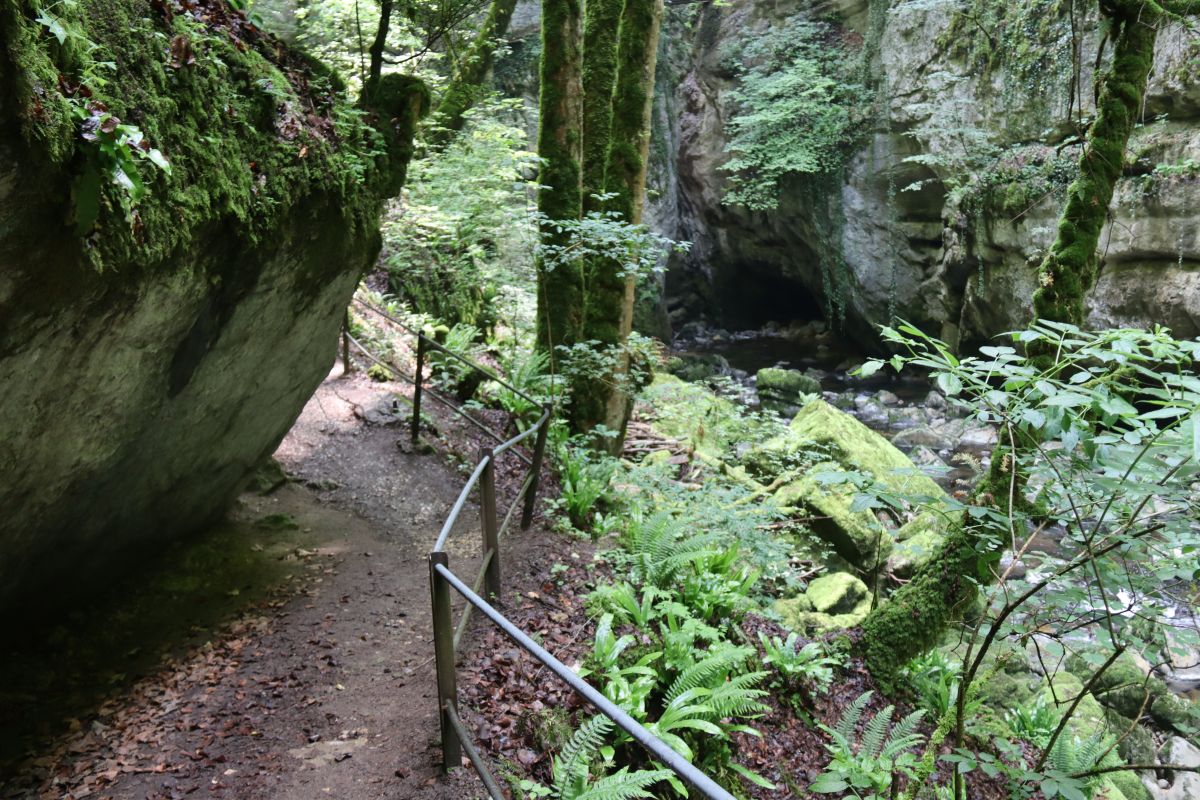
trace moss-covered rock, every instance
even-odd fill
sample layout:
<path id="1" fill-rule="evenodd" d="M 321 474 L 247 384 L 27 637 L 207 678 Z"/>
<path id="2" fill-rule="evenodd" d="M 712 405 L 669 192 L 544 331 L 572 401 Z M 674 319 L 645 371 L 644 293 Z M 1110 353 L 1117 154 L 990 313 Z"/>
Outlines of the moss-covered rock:
<path id="1" fill-rule="evenodd" d="M 791 458 L 823 459 L 806 470 L 803 476 L 781 488 L 775 496 L 780 505 L 806 507 L 812 514 L 811 529 L 835 547 L 841 556 L 862 567 L 871 569 L 886 560 L 891 550 L 892 534 L 883 530 L 879 521 L 871 512 L 853 510 L 852 505 L 856 490 L 848 483 L 830 483 L 822 478 L 827 473 L 858 471 L 879 483 L 885 491 L 916 498 L 942 497 L 942 490 L 892 444 L 851 416 L 815 398 L 792 421 L 787 434 L 769 442 L 751 454 L 749 461 L 760 470 L 763 464 L 776 463 L 792 454 Z M 921 523 L 925 533 L 919 537 L 915 527 L 909 531 L 908 538 L 918 538 L 904 556 L 909 566 L 936 541 L 940 526 L 935 517 Z"/>
<path id="2" fill-rule="evenodd" d="M 831 614 L 851 613 L 865 598 L 869 600 L 870 591 L 866 584 L 853 575 L 846 573 L 835 573 L 822 576 L 811 581 L 805 593 L 815 611 Z"/>
<path id="3" fill-rule="evenodd" d="M 796 415 L 789 427 L 799 441 L 827 448 L 830 456 L 844 467 L 867 473 L 891 491 L 918 497 L 942 497 L 943 493 L 936 483 L 913 464 L 911 460 L 887 440 L 850 415 L 837 409 L 820 399 L 815 399 Z"/>
<path id="4" fill-rule="evenodd" d="M 75 585 L 83 568 L 95 572 L 219 518 L 249 472 L 269 457 L 331 365 L 346 302 L 379 249 L 378 218 L 386 192 L 402 177 L 420 99 L 375 114 L 353 108 L 334 74 L 251 27 L 223 1 L 201 0 L 186 12 L 168 0 L 86 0 L 52 7 L 69 34 L 62 43 L 39 21 L 31 0 L 0 0 L 0 285 L 0 464 L 21 464 L 0 477 L 0 607 L 29 586 Z M 126 191 L 135 171 L 145 193 Z M 100 59 L 117 65 L 110 75 Z"/>
<path id="5" fill-rule="evenodd" d="M 840 556 L 854 564 L 872 570 L 887 559 L 892 546 L 891 535 L 870 512 L 853 510 L 853 504 L 857 491 L 850 483 L 826 483 L 822 478 L 843 471 L 842 466 L 835 462 L 821 462 L 812 466 L 804 476 L 780 488 L 775 495 L 776 502 L 783 507 L 804 508 L 811 516 L 807 523 L 812 531 L 832 546 Z"/>
<path id="6" fill-rule="evenodd" d="M 1186 732 L 1195 725 L 1200 714 L 1195 705 L 1175 695 L 1163 681 L 1153 676 L 1147 676 L 1130 656 L 1119 659 L 1102 674 L 1094 685 L 1094 694 L 1101 704 L 1124 717 L 1133 719 L 1146 714 L 1164 729 Z M 1081 655 L 1075 655 L 1067 661 L 1067 669 L 1082 680 L 1087 680 L 1095 669 Z"/>
<path id="7" fill-rule="evenodd" d="M 806 396 L 820 393 L 821 389 L 819 381 L 799 370 L 774 368 L 765 368 L 758 371 L 756 377 L 756 389 L 763 407 L 781 411 L 801 405 Z"/>
<path id="8" fill-rule="evenodd" d="M 1109 795 L 1112 800 L 1118 800 L 1118 794 L 1128 800 L 1154 800 L 1152 796 L 1134 772 L 1116 772 L 1108 775 L 1106 779 L 1108 785 L 1115 792 Z"/>
<path id="9" fill-rule="evenodd" d="M 918 516 L 897 530 L 894 537 L 895 541 L 887 562 L 888 570 L 896 577 L 906 579 L 910 577 L 931 558 L 944 539 L 942 524 L 931 514 L 926 513 Z"/>
<path id="10" fill-rule="evenodd" d="M 848 573 L 833 573 L 814 579 L 809 585 L 806 592 L 794 598 L 777 601 L 774 607 L 783 619 L 785 624 L 795 629 L 825 631 L 849 628 L 859 624 L 870 611 L 872 599 L 869 588 L 858 578 Z"/>

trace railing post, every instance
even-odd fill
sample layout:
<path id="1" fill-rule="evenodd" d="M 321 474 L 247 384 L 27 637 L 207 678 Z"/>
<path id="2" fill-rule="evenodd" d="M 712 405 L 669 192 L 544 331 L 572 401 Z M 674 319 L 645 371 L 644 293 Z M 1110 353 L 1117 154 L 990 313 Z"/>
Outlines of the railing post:
<path id="1" fill-rule="evenodd" d="M 343 376 L 349 375 L 352 371 L 352 365 L 350 359 L 350 334 L 349 336 L 351 318 L 349 308 L 347 308 L 344 315 L 342 331 L 342 348 Z"/>
<path id="2" fill-rule="evenodd" d="M 480 480 L 482 528 L 482 552 L 486 558 L 488 551 L 493 553 L 485 572 L 484 590 L 485 596 L 490 596 L 494 599 L 499 598 L 501 593 L 501 578 L 495 481 L 495 461 L 493 448 L 483 448 L 481 452 L 481 460 L 486 459 L 486 463 Z"/>
<path id="3" fill-rule="evenodd" d="M 411 439 L 413 444 L 417 445 L 420 429 L 420 418 L 424 364 L 426 351 L 426 345 L 424 337 L 418 333 L 417 340 L 417 348 L 413 404 L 413 413 L 411 427 Z"/>
<path id="4" fill-rule="evenodd" d="M 447 708 L 452 703 L 457 710 L 457 695 L 450 587 L 434 568 L 438 565 L 448 566 L 448 555 L 444 552 L 432 552 L 429 557 L 435 661 L 443 760 L 443 770 L 447 772 L 461 764 L 461 746 L 453 727 Z"/>
<path id="5" fill-rule="evenodd" d="M 539 484 L 540 472 L 544 456 L 548 431 L 551 421 L 551 407 L 549 403 L 543 405 L 543 414 L 544 420 L 537 434 L 531 466 L 531 480 L 526 492 L 521 521 L 521 530 L 528 530 L 531 526 Z"/>

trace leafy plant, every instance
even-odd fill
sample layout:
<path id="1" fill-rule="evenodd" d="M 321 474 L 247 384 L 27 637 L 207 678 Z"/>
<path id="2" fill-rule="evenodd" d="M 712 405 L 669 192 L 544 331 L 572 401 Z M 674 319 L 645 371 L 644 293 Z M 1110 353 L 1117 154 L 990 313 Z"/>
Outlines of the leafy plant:
<path id="1" fill-rule="evenodd" d="M 664 769 L 631 771 L 627 766 L 612 772 L 606 772 L 612 765 L 610 757 L 605 757 L 600 770 L 594 769 L 594 764 L 605 747 L 606 737 L 613 731 L 613 723 L 605 716 L 596 716 L 582 725 L 553 760 L 552 767 L 553 787 L 546 787 L 531 781 L 522 781 L 520 787 L 530 797 L 538 798 L 549 797 L 559 800 L 627 800 L 653 797 L 649 788 L 673 777 L 673 773 Z"/>
<path id="2" fill-rule="evenodd" d="M 782 680 L 781 686 L 795 686 L 802 683 L 810 684 L 820 691 L 826 691 L 833 679 L 833 669 L 841 665 L 840 659 L 829 656 L 820 642 L 808 642 L 798 649 L 799 636 L 794 632 L 790 633 L 785 640 L 775 637 L 768 637 L 760 631 L 759 640 L 765 652 L 764 663 L 769 664 L 777 670 Z"/>
<path id="3" fill-rule="evenodd" d="M 917 697 L 918 704 L 934 718 L 939 719 L 955 711 L 957 706 L 961 665 L 950 659 L 938 650 L 932 650 L 911 661 L 906 669 L 910 683 Z M 983 703 L 978 697 L 967 697 L 964 715 L 967 719 L 973 719 Z"/>
<path id="4" fill-rule="evenodd" d="M 558 466 L 561 485 L 561 502 L 570 523 L 576 530 L 584 531 L 593 530 L 592 523 L 598 506 L 608 491 L 610 483 L 617 467 L 616 462 L 612 459 L 597 455 L 594 451 L 575 443 L 567 442 L 558 447 L 556 462 Z"/>
<path id="5" fill-rule="evenodd" d="M 1022 704 L 1007 712 L 1006 719 L 1009 728 L 1015 736 L 1043 748 L 1049 743 L 1051 737 L 1061 718 L 1060 714 L 1042 694 L 1031 704 Z"/>
<path id="6" fill-rule="evenodd" d="M 840 167 L 854 132 L 855 109 L 862 103 L 866 92 L 852 77 L 856 61 L 843 52 L 832 25 L 801 20 L 762 32 L 752 32 L 742 50 L 727 59 L 738 75 L 738 85 L 729 93 L 736 109 L 727 122 L 729 137 L 726 149 L 732 156 L 724 168 L 732 174 L 724 202 L 754 209 L 776 208 L 779 182 L 788 175 L 823 173 Z"/>
<path id="7" fill-rule="evenodd" d="M 925 711 L 914 711 L 892 726 L 894 707 L 890 705 L 870 718 L 865 725 L 861 738 L 857 736 L 856 729 L 873 695 L 869 690 L 858 697 L 845 712 L 835 727 L 820 726 L 833 739 L 826 747 L 833 757 L 826 768 L 809 787 L 811 791 L 824 794 L 846 793 L 862 800 L 884 800 L 898 775 L 913 776 L 918 760 L 910 749 L 921 744 L 924 737 L 915 731 Z"/>

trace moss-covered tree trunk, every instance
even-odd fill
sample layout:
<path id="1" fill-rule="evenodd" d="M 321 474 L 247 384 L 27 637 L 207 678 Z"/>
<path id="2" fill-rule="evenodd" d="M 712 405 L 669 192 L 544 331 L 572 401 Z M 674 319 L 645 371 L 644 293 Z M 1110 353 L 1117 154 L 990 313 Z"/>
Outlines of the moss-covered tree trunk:
<path id="1" fill-rule="evenodd" d="M 1096 117 L 1087 135 L 1077 180 L 1071 185 L 1054 244 L 1041 267 L 1041 286 L 1034 298 L 1035 315 L 1041 319 L 1079 324 L 1083 321 L 1085 295 L 1095 281 L 1096 253 L 1116 184 L 1121 175 L 1128 140 L 1141 110 L 1154 54 L 1157 30 L 1166 10 L 1172 13 L 1200 13 L 1200 2 L 1156 3 L 1145 0 L 1100 0 L 1101 12 L 1111 20 L 1115 49 L 1112 61 L 1101 80 Z M 864 655 L 872 673 L 886 680 L 906 661 L 936 645 L 943 633 L 973 603 L 979 581 L 986 581 L 998 552 L 975 535 L 970 518 L 952 530 L 935 556 L 863 623 Z M 1021 481 L 995 466 L 1013 462 L 1000 451 L 993 454 L 993 469 L 977 491 L 978 501 L 1004 504 L 1012 491 L 1020 495 Z"/>
<path id="2" fill-rule="evenodd" d="M 585 99 L 583 117 L 584 155 L 583 170 L 584 212 L 600 209 L 595 196 L 605 193 L 605 177 L 612 126 L 613 93 L 617 75 L 617 53 L 620 22 L 625 0 L 588 0 L 585 17 L 582 84 Z"/>
<path id="3" fill-rule="evenodd" d="M 496 47 L 499 39 L 507 32 L 517 0 L 492 0 L 488 12 L 471 44 L 458 64 L 455 72 L 436 109 L 436 122 L 440 126 L 429 133 L 429 142 L 435 146 L 441 146 L 451 141 L 464 124 L 464 115 L 479 99 L 483 85 L 492 69 Z"/>
<path id="4" fill-rule="evenodd" d="M 621 20 L 617 60 L 619 67 L 612 99 L 611 127 L 605 169 L 605 191 L 613 195 L 606 205 L 634 226 L 641 223 L 644 208 L 653 97 L 659 35 L 664 7 L 664 0 L 626 0 Z M 615 449 L 620 447 L 632 406 L 629 351 L 623 348 L 632 329 L 636 276 L 623 273 L 615 263 L 595 264 L 588 281 L 589 297 L 584 323 L 585 338 L 621 348 L 617 366 L 618 380 L 609 382 L 596 408 L 597 421 L 620 434 L 610 442 Z"/>
<path id="5" fill-rule="evenodd" d="M 542 50 L 540 68 L 540 111 L 538 149 L 542 164 L 539 175 L 538 209 L 544 215 L 542 235 L 551 242 L 566 243 L 553 222 L 557 220 L 578 220 L 582 212 L 582 118 L 583 102 L 582 79 L 582 14 L 579 0 L 543 0 L 541 13 L 542 27 Z M 580 330 L 583 300 L 581 267 L 577 261 L 566 261 L 553 264 L 539 263 L 537 325 L 539 346 L 554 355 L 556 346 L 575 344 Z"/>
<path id="6" fill-rule="evenodd" d="M 1034 295 L 1034 314 L 1036 318 L 1078 324 L 1084 321 L 1084 299 L 1096 280 L 1097 251 L 1101 234 L 1106 223 L 1116 183 L 1122 173 L 1128 140 L 1140 115 L 1153 58 L 1161 12 L 1144 2 L 1101 3 L 1112 24 L 1112 37 L 1115 43 L 1113 60 L 1103 79 L 1096 117 L 1089 131 L 1079 165 L 1079 175 L 1069 188 L 1067 203 L 1059 222 L 1056 239 L 1040 268 L 1040 287 Z"/>

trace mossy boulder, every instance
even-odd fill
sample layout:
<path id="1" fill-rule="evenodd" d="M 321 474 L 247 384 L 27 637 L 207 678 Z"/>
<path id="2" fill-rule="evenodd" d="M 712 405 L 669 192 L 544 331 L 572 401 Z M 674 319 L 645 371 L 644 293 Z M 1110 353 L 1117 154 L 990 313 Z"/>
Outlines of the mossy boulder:
<path id="1" fill-rule="evenodd" d="M 799 370 L 774 368 L 763 368 L 756 373 L 756 390 L 764 408 L 782 411 L 800 406 L 806 396 L 820 393 L 821 389 L 819 381 Z"/>
<path id="2" fill-rule="evenodd" d="M 719 396 L 705 386 L 687 382 L 671 374 L 656 373 L 651 383 L 641 395 L 651 414 L 653 428 L 661 434 L 683 442 L 702 454 L 715 458 L 724 458 L 727 451 L 745 438 L 747 422 L 741 408 L 731 400 Z"/>
<path id="3" fill-rule="evenodd" d="M 1153 795 L 1149 792 L 1135 773 L 1131 772 L 1117 772 L 1109 774 L 1106 778 L 1106 782 L 1110 790 L 1109 800 L 1119 800 L 1122 796 L 1126 800 L 1153 800 Z"/>
<path id="4" fill-rule="evenodd" d="M 1147 714 L 1161 728 L 1185 733 L 1197 725 L 1200 713 L 1196 706 L 1174 694 L 1164 682 L 1152 675 L 1148 677 L 1130 656 L 1121 657 L 1097 679 L 1093 691 L 1099 702 L 1124 717 L 1133 719 Z M 1096 667 L 1090 665 L 1082 655 L 1074 655 L 1067 661 L 1067 669 L 1082 680 L 1087 680 Z"/>
<path id="5" fill-rule="evenodd" d="M 692 382 L 697 382 L 729 373 L 730 367 L 729 363 L 723 356 L 716 354 L 682 353 L 668 358 L 664 366 L 667 372 L 685 381 Z"/>
<path id="6" fill-rule="evenodd" d="M 1067 725 L 1066 734 L 1086 740 L 1107 730 L 1107 722 L 1104 709 L 1092 694 L 1088 693 L 1080 701 Z M 1056 705 L 1063 713 L 1083 690 L 1084 684 L 1079 678 L 1067 672 L 1059 672 L 1042 688 L 1040 695 L 1045 702 Z"/>
<path id="7" fill-rule="evenodd" d="M 834 573 L 812 580 L 805 593 L 794 598 L 776 601 L 774 608 L 788 626 L 797 629 L 824 631 L 849 628 L 858 625 L 870 611 L 872 599 L 869 588 L 859 578 L 847 573 Z"/>
<path id="8" fill-rule="evenodd" d="M 844 470 L 837 462 L 822 462 L 812 466 L 804 476 L 780 488 L 775 495 L 776 502 L 783 507 L 802 508 L 810 515 L 807 524 L 814 533 L 832 546 L 838 555 L 855 565 L 872 570 L 887 559 L 892 546 L 891 536 L 871 512 L 854 510 L 853 505 L 857 490 L 850 483 L 827 483 L 826 479 Z"/>
<path id="9" fill-rule="evenodd" d="M 0 471 L 0 609 L 19 598 L 26 606 L 60 598 L 62 590 L 154 550 L 219 518 L 252 470 L 270 456 L 334 361 L 338 331 L 350 295 L 379 252 L 378 220 L 386 195 L 404 175 L 420 98 L 368 118 L 386 127 L 383 144 L 329 70 L 251 27 L 225 2 L 201 0 L 190 14 L 150 0 L 88 0 L 55 6 L 54 12 L 71 35 L 62 43 L 35 19 L 45 6 L 26 0 L 0 0 L 0 291 L 0 464 L 21 466 Z M 149 150 L 104 141 L 102 134 L 117 121 L 138 131 Z M 130 159 L 118 172 L 110 149 Z M 92 56 L 118 65 L 108 76 Z M 135 171 L 144 192 L 128 191 Z"/>
<path id="10" fill-rule="evenodd" d="M 894 536 L 895 542 L 887 561 L 887 568 L 896 578 L 908 579 L 927 561 L 931 558 L 944 539 L 943 523 L 929 512 L 918 516 L 897 530 Z"/>

